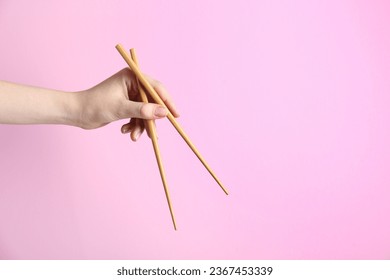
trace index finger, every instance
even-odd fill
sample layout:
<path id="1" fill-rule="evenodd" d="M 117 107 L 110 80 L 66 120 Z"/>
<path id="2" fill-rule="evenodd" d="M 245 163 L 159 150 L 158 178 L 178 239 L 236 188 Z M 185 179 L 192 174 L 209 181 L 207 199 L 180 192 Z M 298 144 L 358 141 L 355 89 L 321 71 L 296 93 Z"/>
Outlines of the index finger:
<path id="1" fill-rule="evenodd" d="M 179 117 L 180 115 L 175 104 L 174 103 L 172 98 L 167 90 L 162 83 L 146 75 L 145 76 L 148 81 L 153 87 L 162 100 L 174 117 Z"/>

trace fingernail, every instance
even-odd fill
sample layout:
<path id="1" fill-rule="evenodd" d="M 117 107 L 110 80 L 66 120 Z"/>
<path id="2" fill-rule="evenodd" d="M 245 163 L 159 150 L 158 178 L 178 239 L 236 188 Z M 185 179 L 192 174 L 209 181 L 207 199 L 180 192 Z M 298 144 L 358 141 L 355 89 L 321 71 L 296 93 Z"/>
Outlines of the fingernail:
<path id="1" fill-rule="evenodd" d="M 140 136 L 140 132 L 138 131 L 136 131 L 134 135 L 134 139 L 137 140 L 138 140 L 139 136 Z"/>
<path id="2" fill-rule="evenodd" d="M 164 117 L 168 114 L 167 109 L 161 106 L 160 106 L 156 108 L 154 112 L 154 115 L 157 117 Z"/>
<path id="3" fill-rule="evenodd" d="M 178 117 L 180 114 L 175 103 L 171 103 L 171 108 L 172 108 L 171 112 L 173 113 L 175 117 Z"/>

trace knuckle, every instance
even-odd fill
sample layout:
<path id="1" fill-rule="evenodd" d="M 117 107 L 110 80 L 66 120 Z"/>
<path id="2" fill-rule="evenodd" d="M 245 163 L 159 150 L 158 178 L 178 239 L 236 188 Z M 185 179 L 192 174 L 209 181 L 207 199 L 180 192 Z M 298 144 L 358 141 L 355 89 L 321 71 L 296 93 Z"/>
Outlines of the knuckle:
<path id="1" fill-rule="evenodd" d="M 132 71 L 131 72 L 130 68 L 126 67 L 121 70 L 120 71 L 121 74 L 125 76 L 127 76 L 131 75 Z"/>
<path id="2" fill-rule="evenodd" d="M 139 110 L 140 116 L 146 118 L 144 117 L 148 117 L 149 115 L 149 111 L 150 111 L 148 107 L 148 106 L 145 105 L 147 104 L 141 104 Z"/>

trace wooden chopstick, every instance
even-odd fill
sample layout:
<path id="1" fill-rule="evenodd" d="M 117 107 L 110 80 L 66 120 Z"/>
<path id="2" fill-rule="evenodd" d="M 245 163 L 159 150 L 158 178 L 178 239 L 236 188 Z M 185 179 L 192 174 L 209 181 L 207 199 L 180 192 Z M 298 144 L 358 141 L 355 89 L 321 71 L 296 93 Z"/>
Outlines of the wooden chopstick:
<path id="1" fill-rule="evenodd" d="M 166 105 L 154 89 L 143 75 L 135 63 L 130 58 L 120 43 L 115 47 L 132 70 L 138 79 L 140 83 L 144 86 L 145 90 L 151 95 L 155 102 L 165 107 L 168 111 L 167 117 L 174 127 L 201 162 L 215 180 L 219 185 L 226 195 L 228 195 L 228 191 L 222 184 L 200 153 L 190 139 L 176 120 Z"/>
<path id="2" fill-rule="evenodd" d="M 146 128 L 149 132 L 149 135 L 152 141 L 153 146 L 160 174 L 163 184 L 166 197 L 170 212 L 173 224 L 175 230 L 177 230 L 176 222 L 175 219 L 168 189 L 164 168 L 162 163 L 160 151 L 157 140 L 157 136 L 155 126 L 153 120 L 145 120 L 145 124 Z M 138 78 L 137 81 L 140 94 L 141 99 L 143 103 L 148 103 L 148 99 L 146 94 L 143 89 L 139 84 Z M 134 47 L 130 51 L 133 62 L 138 66 L 138 61 Z"/>

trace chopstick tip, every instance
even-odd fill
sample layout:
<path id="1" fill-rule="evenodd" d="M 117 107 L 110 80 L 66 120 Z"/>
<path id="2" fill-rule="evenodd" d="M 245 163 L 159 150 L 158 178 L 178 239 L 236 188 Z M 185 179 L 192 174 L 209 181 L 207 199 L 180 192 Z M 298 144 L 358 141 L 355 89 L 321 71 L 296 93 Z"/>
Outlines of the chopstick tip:
<path id="1" fill-rule="evenodd" d="M 124 49 L 122 45 L 119 43 L 114 47 L 119 51 Z"/>
<path id="2" fill-rule="evenodd" d="M 226 195 L 230 195 L 229 194 L 227 190 L 219 181 L 220 180 L 217 181 L 219 185 L 223 191 Z"/>

